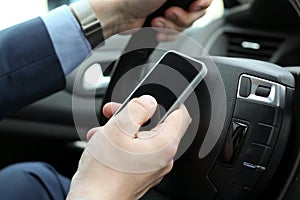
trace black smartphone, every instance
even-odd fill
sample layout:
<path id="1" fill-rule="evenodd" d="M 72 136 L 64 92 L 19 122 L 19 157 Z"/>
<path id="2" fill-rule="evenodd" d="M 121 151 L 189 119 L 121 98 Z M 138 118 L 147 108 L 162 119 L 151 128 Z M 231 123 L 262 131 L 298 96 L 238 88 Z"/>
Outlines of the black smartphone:
<path id="1" fill-rule="evenodd" d="M 145 76 L 142 80 L 126 99 L 118 110 L 114 115 L 118 114 L 126 105 L 132 98 L 139 97 L 143 95 L 149 95 L 153 96 L 156 100 L 158 104 L 158 109 L 152 117 L 150 121 L 143 126 L 147 125 L 147 129 L 150 129 L 154 127 L 158 124 L 164 121 L 167 116 L 184 102 L 193 91 L 196 87 L 203 79 L 207 73 L 207 69 L 204 63 L 200 61 L 188 56 L 178 52 L 172 50 L 166 52 L 153 67 Z M 151 126 L 149 127 L 149 123 Z"/>

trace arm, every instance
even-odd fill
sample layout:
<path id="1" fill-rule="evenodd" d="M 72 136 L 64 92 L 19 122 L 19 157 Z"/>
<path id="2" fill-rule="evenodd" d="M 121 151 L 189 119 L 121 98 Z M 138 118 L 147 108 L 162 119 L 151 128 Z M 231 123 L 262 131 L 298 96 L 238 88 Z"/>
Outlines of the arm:
<path id="1" fill-rule="evenodd" d="M 0 92 L 1 96 L 0 101 L 0 117 L 2 117 L 8 113 L 16 110 L 47 95 L 63 88 L 64 88 L 65 82 L 64 75 L 58 58 L 56 54 L 46 28 L 43 22 L 39 17 L 35 19 L 7 29 L 0 32 Z"/>
<path id="2" fill-rule="evenodd" d="M 0 93 L 2 97 L 0 100 L 0 118 L 21 108 L 37 100 L 64 88 L 65 86 L 65 75 L 71 71 L 81 63 L 91 50 L 91 48 L 74 16 L 72 14 L 68 7 L 65 6 L 56 10 L 50 12 L 47 16 L 29 21 L 7 29 L 0 32 Z M 166 0 L 156 0 L 146 1 L 149 5 L 145 6 L 145 2 L 138 0 L 123 0 L 109 1 L 89 0 L 89 3 L 102 25 L 103 31 L 104 39 L 121 32 L 142 26 L 144 21 L 147 16 L 161 6 Z M 154 19 L 151 25 L 159 27 L 163 24 L 165 28 L 179 31 L 188 26 L 199 17 L 203 15 L 204 11 L 212 0 L 197 0 L 191 6 L 189 12 L 175 7 L 170 8 L 166 12 L 166 16 Z M 169 40 L 166 33 L 161 33 L 158 37 L 159 41 Z M 177 18 L 172 16 L 177 13 Z"/>
<path id="3" fill-rule="evenodd" d="M 0 118 L 38 100 L 64 88 L 65 86 L 65 76 L 83 61 L 91 50 L 88 42 L 85 38 L 81 30 L 79 25 L 70 10 L 67 6 L 62 6 L 42 18 L 37 18 L 4 30 L 0 32 L 0 92 L 1 96 L 0 101 Z"/>

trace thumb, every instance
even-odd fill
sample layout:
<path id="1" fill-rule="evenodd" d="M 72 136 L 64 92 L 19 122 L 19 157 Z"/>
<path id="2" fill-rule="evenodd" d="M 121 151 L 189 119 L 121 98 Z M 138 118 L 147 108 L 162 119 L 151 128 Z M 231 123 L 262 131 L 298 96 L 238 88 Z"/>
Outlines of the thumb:
<path id="1" fill-rule="evenodd" d="M 156 101 L 152 96 L 148 95 L 144 95 L 140 97 L 130 100 L 128 104 L 116 115 L 109 120 L 105 126 L 105 130 L 116 130 L 117 128 L 117 132 L 121 133 L 121 132 L 131 136 L 134 136 L 138 131 L 142 124 L 143 124 L 152 116 L 155 111 L 157 106 L 157 102 Z"/>

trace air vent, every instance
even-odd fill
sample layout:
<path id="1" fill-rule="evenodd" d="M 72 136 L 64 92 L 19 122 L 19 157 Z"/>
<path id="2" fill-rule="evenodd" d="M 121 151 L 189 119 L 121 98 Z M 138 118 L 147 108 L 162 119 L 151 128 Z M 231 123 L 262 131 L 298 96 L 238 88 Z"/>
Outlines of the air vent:
<path id="1" fill-rule="evenodd" d="M 236 33 L 226 33 L 228 41 L 228 43 L 227 56 L 232 57 L 236 57 L 249 58 L 267 61 L 269 61 L 272 56 L 279 46 L 280 44 L 283 40 L 280 38 L 261 36 L 255 35 L 251 35 Z"/>

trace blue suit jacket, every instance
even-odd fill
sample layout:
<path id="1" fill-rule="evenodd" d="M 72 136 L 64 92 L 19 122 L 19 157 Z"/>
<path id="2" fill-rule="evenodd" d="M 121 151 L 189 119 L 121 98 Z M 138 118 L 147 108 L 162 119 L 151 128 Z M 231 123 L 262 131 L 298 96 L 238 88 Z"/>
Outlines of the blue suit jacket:
<path id="1" fill-rule="evenodd" d="M 59 90 L 65 88 L 65 77 L 46 28 L 43 22 L 40 18 L 37 18 L 2 31 L 0 31 L 0 118 L 17 110 L 33 102 Z"/>

